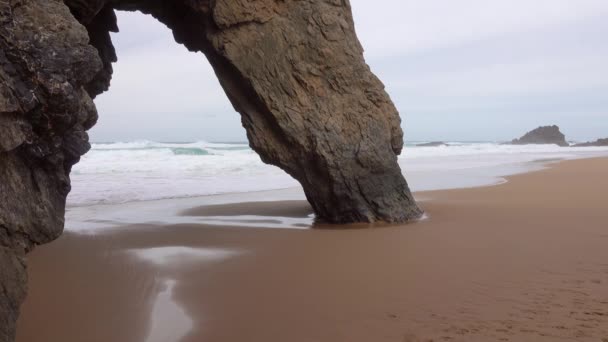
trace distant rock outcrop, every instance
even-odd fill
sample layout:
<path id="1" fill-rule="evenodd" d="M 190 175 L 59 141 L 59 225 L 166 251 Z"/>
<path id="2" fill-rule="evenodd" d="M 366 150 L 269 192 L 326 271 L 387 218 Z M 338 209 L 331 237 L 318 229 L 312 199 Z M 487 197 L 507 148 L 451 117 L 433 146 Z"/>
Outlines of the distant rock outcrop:
<path id="1" fill-rule="evenodd" d="M 515 139 L 510 143 L 515 145 L 538 144 L 555 144 L 559 146 L 569 146 L 569 144 L 566 140 L 565 136 L 560 130 L 558 126 L 554 125 L 552 126 L 543 126 L 533 130 L 527 133 L 519 139 Z"/>
<path id="2" fill-rule="evenodd" d="M 97 121 L 97 110 L 92 99 L 110 87 L 112 63 L 118 60 L 109 33 L 118 31 L 115 10 L 139 11 L 153 16 L 171 29 L 177 42 L 194 52 L 202 52 L 210 63 L 235 110 L 239 112 L 251 146 L 264 162 L 278 166 L 299 181 L 318 218 L 334 223 L 383 221 L 402 222 L 417 219 L 422 215 L 401 172 L 397 158 L 404 146 L 399 114 L 380 81 L 365 62 L 362 47 L 356 36 L 350 2 L 346 0 L 311 0 L 289 1 L 263 0 L 182 0 L 160 1 L 137 0 L 0 0 L 0 342 L 13 341 L 15 324 L 26 287 L 25 255 L 35 246 L 55 240 L 63 231 L 66 196 L 71 188 L 70 169 L 90 147 L 87 132 Z M 135 129 L 147 123 L 134 120 L 128 124 Z"/>
<path id="3" fill-rule="evenodd" d="M 420 147 L 435 147 L 444 146 L 448 146 L 448 144 L 444 142 L 438 141 L 434 142 L 431 142 L 418 144 L 415 146 Z"/>
<path id="4" fill-rule="evenodd" d="M 572 147 L 591 147 L 608 146 L 608 138 L 603 138 L 605 139 L 599 139 L 593 142 L 589 142 L 576 144 Z"/>

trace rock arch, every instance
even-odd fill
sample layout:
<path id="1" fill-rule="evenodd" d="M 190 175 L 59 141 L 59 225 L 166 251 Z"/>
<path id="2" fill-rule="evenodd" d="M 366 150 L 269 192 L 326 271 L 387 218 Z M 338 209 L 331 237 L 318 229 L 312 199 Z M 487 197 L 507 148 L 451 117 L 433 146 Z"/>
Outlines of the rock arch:
<path id="1" fill-rule="evenodd" d="M 280 167 L 300 182 L 317 215 L 330 222 L 388 221 L 405 221 L 418 216 L 420 212 L 413 201 L 396 162 L 396 156 L 401 150 L 403 142 L 399 116 L 380 81 L 373 75 L 363 60 L 362 49 L 356 37 L 349 2 L 340 0 L 290 1 L 260 0 L 187 1 L 101 0 L 94 1 L 66 0 L 75 17 L 87 27 L 92 43 L 99 51 L 104 67 L 86 87 L 92 97 L 108 88 L 112 72 L 111 65 L 117 59 L 108 32 L 117 30 L 114 9 L 135 10 L 152 15 L 171 29 L 177 42 L 185 45 L 189 50 L 202 52 L 207 56 L 232 104 L 240 114 L 251 145 L 266 162 Z"/>
<path id="2" fill-rule="evenodd" d="M 25 293 L 26 278 L 24 256 L 34 246 L 56 239 L 62 232 L 66 197 L 70 189 L 69 175 L 71 168 L 90 147 L 86 131 L 97 122 L 97 113 L 92 99 L 110 86 L 112 64 L 116 59 L 109 32 L 117 31 L 115 10 L 136 10 L 152 15 L 172 29 L 176 41 L 192 51 L 201 51 L 207 57 L 234 107 L 240 114 L 252 148 L 259 153 L 263 161 L 280 167 L 300 182 L 318 217 L 330 222 L 402 222 L 418 218 L 421 214 L 396 161 L 403 145 L 399 115 L 381 83 L 372 73 L 363 58 L 363 49 L 356 38 L 349 0 L 44 0 L 0 0 L 0 286 L 5 296 L 0 299 L 0 341 L 12 341 L 14 334 L 14 322 Z"/>

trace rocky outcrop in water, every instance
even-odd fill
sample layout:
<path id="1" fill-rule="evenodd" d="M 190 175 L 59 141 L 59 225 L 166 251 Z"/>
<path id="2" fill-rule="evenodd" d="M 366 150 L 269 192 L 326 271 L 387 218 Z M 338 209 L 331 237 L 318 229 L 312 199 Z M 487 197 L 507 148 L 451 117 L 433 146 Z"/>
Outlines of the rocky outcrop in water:
<path id="1" fill-rule="evenodd" d="M 190 50 L 203 52 L 211 64 L 235 109 L 240 113 L 251 145 L 265 162 L 279 166 L 300 182 L 318 217 L 329 222 L 402 222 L 418 218 L 421 214 L 397 163 L 397 157 L 403 146 L 403 136 L 398 113 L 379 79 L 375 77 L 363 59 L 363 49 L 356 38 L 349 0 L 306 0 L 300 1 L 250 0 L 186 0 L 164 1 L 134 0 L 0 0 L 0 294 L 0 342 L 12 341 L 19 305 L 25 295 L 26 277 L 24 257 L 34 246 L 52 241 L 62 233 L 66 196 L 70 190 L 70 169 L 89 148 L 87 131 L 98 120 L 93 98 L 110 87 L 112 64 L 117 58 L 109 33 L 118 30 L 114 10 L 136 10 L 152 15 L 172 29 L 175 39 Z M 146 124 L 133 121 L 133 126 Z"/>
<path id="2" fill-rule="evenodd" d="M 566 141 L 565 136 L 560 130 L 558 126 L 554 125 L 552 126 L 546 126 L 540 127 L 531 131 L 527 133 L 522 137 L 518 139 L 515 139 L 510 143 L 515 145 L 538 144 L 555 144 L 561 146 L 569 146 L 568 142 Z"/>
<path id="3" fill-rule="evenodd" d="M 444 146 L 448 146 L 448 144 L 444 142 L 436 141 L 438 142 L 434 142 L 422 143 L 415 145 L 418 147 L 435 147 Z"/>
<path id="4" fill-rule="evenodd" d="M 595 147 L 608 146 L 608 138 L 603 138 L 605 139 L 599 139 L 593 142 L 589 142 L 576 144 L 572 147 Z"/>

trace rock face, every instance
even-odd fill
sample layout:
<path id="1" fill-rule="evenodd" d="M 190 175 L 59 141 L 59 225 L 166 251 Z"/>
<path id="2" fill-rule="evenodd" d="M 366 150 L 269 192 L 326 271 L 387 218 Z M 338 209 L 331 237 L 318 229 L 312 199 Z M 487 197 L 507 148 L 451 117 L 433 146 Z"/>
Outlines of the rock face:
<path id="1" fill-rule="evenodd" d="M 24 257 L 34 246 L 52 241 L 62 233 L 66 196 L 70 190 L 70 169 L 89 148 L 87 132 L 97 121 L 97 112 L 92 99 L 110 87 L 112 65 L 117 59 L 109 33 L 118 30 L 114 10 L 137 10 L 155 17 L 172 29 L 175 39 L 190 50 L 203 52 L 211 64 L 233 106 L 240 114 L 252 148 L 259 153 L 263 161 L 280 167 L 300 182 L 318 217 L 329 222 L 402 222 L 418 218 L 421 214 L 396 161 L 404 144 L 398 113 L 379 80 L 373 75 L 363 58 L 363 49 L 356 38 L 349 0 L 312 0 L 290 1 L 262 0 L 87 0 L 0 0 L 0 294 L 0 342 L 13 341 L 19 306 L 25 294 L 26 280 Z"/>
<path id="2" fill-rule="evenodd" d="M 599 139 L 594 142 L 589 142 L 577 144 L 572 147 L 593 147 L 608 146 L 608 138 L 603 138 L 605 139 Z"/>
<path id="3" fill-rule="evenodd" d="M 96 49 L 90 45 L 87 31 L 75 21 L 69 10 L 62 2 L 50 0 L 25 1 L 1 0 L 0 6 L 0 341 L 12 341 L 15 333 L 14 328 L 20 305 L 25 296 L 26 284 L 25 254 L 38 244 L 49 242 L 60 235 L 63 228 L 65 199 L 70 189 L 69 174 L 71 167 L 89 147 L 86 130 L 95 123 L 97 116 L 94 104 L 83 86 L 90 82 L 102 65 Z"/>
<path id="4" fill-rule="evenodd" d="M 540 127 L 527 133 L 522 137 L 518 139 L 514 139 L 511 143 L 516 145 L 537 144 L 555 144 L 561 146 L 569 146 L 568 142 L 566 141 L 565 136 L 560 130 L 558 126 L 552 125 L 554 126 L 546 126 Z"/>

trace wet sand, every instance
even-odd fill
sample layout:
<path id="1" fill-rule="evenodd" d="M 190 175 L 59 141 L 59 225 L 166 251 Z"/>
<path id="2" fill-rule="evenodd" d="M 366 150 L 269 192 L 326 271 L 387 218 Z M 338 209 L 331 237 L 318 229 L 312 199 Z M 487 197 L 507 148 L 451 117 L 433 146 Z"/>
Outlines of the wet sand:
<path id="1" fill-rule="evenodd" d="M 38 248 L 29 257 L 30 290 L 19 325 L 17 342 L 62 341 L 111 341 L 116 342 L 197 341 L 366 341 L 608 341 L 608 162 L 606 158 L 562 162 L 546 170 L 510 177 L 508 183 L 490 187 L 418 193 L 430 218 L 414 224 L 367 229 L 296 230 L 190 225 L 157 226 L 151 225 L 132 226 L 102 231 L 95 235 L 65 234 L 54 243 Z M 249 215 L 256 212 L 293 217 L 305 215 L 310 210 L 305 202 L 288 202 L 282 214 L 280 203 L 234 204 L 235 212 Z M 193 208 L 187 215 L 229 215 L 229 207 Z"/>

